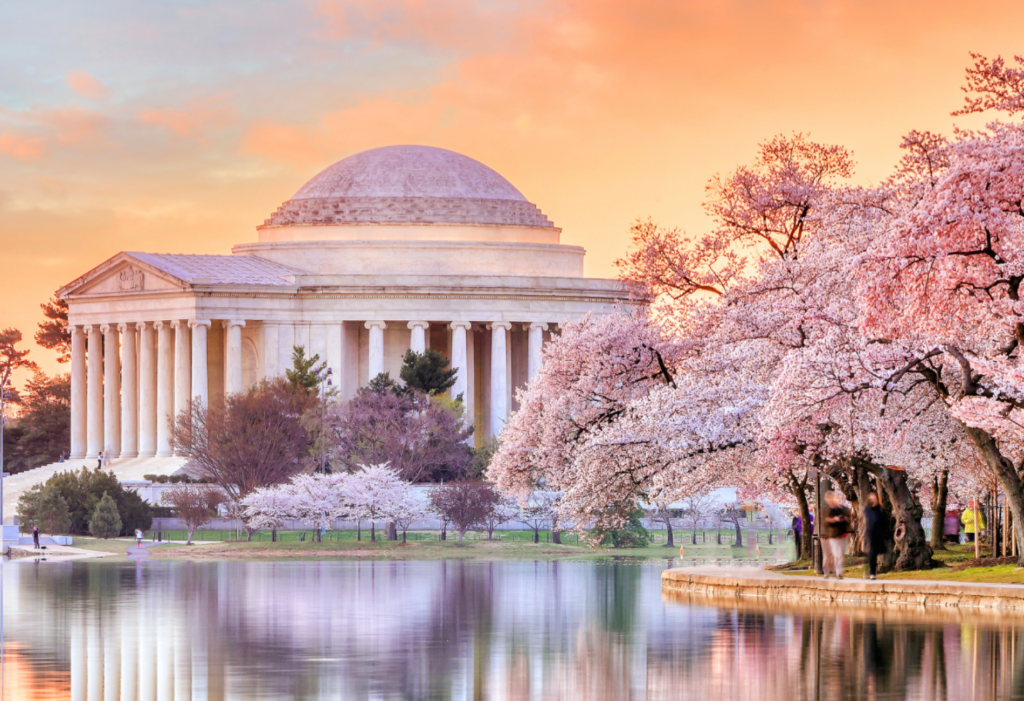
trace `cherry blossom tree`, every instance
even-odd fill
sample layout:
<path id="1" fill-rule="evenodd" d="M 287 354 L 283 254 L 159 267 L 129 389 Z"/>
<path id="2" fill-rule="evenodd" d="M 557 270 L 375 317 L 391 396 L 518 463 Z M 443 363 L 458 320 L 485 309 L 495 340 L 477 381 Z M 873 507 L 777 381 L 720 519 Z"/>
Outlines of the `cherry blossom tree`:
<path id="1" fill-rule="evenodd" d="M 497 505 L 499 497 L 490 484 L 477 481 L 464 480 L 442 484 L 431 489 L 429 498 L 431 510 L 450 522 L 459 535 L 459 544 L 463 543 L 465 533 L 471 529 L 481 525 Z"/>
<path id="2" fill-rule="evenodd" d="M 371 521 L 371 541 L 375 541 L 375 523 L 380 520 L 388 519 L 396 507 L 396 497 L 404 493 L 406 482 L 402 480 L 397 471 L 386 464 L 362 466 L 359 470 L 348 475 L 344 485 L 344 493 L 352 515 L 357 518 Z"/>
<path id="3" fill-rule="evenodd" d="M 277 530 L 284 526 L 288 520 L 298 518 L 294 492 L 285 485 L 257 489 L 241 499 L 240 504 L 242 511 L 242 516 L 250 528 L 257 529 L 270 529 L 273 543 L 277 541 Z"/>
<path id="4" fill-rule="evenodd" d="M 352 505 L 349 498 L 350 486 L 353 476 L 346 473 L 318 474 L 320 473 L 296 475 L 287 486 L 282 488 L 290 493 L 295 516 L 311 524 L 316 530 L 317 540 L 322 542 L 323 531 L 332 528 L 337 519 L 349 516 L 352 511 Z"/>

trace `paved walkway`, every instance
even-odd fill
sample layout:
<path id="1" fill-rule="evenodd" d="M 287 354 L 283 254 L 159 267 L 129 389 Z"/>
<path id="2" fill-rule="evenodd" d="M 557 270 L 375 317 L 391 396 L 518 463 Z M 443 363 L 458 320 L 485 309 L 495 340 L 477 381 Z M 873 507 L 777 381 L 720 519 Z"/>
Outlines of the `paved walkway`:
<path id="1" fill-rule="evenodd" d="M 938 581 L 886 579 L 873 581 L 849 578 L 841 580 L 810 576 L 792 575 L 750 567 L 687 567 L 666 569 L 662 574 L 663 590 L 715 596 L 748 597 L 858 603 L 1010 609 L 1024 611 L 1024 584 L 990 584 Z"/>

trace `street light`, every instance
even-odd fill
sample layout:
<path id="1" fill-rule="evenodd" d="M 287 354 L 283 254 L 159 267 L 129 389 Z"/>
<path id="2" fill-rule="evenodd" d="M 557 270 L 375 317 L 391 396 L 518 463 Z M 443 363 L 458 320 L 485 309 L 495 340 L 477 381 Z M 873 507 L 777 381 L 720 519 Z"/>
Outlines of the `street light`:
<path id="1" fill-rule="evenodd" d="M 326 475 L 326 469 L 325 452 L 326 444 L 324 432 L 324 420 L 326 408 L 326 388 L 332 387 L 332 369 L 329 367 L 321 374 L 320 370 L 314 371 L 320 382 L 320 390 L 322 405 L 320 424 L 321 460 L 320 472 Z"/>

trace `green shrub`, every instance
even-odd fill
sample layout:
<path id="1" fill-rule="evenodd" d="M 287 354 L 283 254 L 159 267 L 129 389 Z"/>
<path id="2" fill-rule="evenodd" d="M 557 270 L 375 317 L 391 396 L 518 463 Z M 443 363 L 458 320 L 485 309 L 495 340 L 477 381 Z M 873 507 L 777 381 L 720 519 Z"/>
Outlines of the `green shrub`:
<path id="1" fill-rule="evenodd" d="M 89 523 L 89 531 L 93 536 L 105 539 L 119 535 L 122 528 L 122 522 L 115 502 L 105 491 L 103 496 L 97 504 Z"/>
<path id="2" fill-rule="evenodd" d="M 164 484 L 168 482 L 169 478 L 167 475 L 161 475 L 157 476 L 157 482 L 161 484 Z"/>
<path id="3" fill-rule="evenodd" d="M 77 472 L 69 471 L 55 474 L 42 486 L 37 486 L 23 496 L 18 505 L 19 518 L 24 524 L 31 518 L 38 521 L 38 505 L 34 500 L 39 497 L 32 494 L 54 489 L 63 500 L 70 513 L 70 525 L 61 532 L 79 535 L 89 535 L 89 525 L 98 504 L 106 493 L 114 502 L 121 520 L 121 534 L 132 534 L 136 528 L 148 530 L 152 523 L 152 508 L 133 490 L 125 489 L 111 472 L 104 472 L 97 468 L 84 468 Z"/>
<path id="4" fill-rule="evenodd" d="M 145 474 L 144 476 L 143 474 L 143 479 L 150 482 L 154 482 L 158 479 L 156 474 Z"/>
<path id="5" fill-rule="evenodd" d="M 28 532 L 37 526 L 41 531 L 52 534 L 61 534 L 69 532 L 72 519 L 67 501 L 63 498 L 59 490 L 52 486 L 43 486 L 37 485 L 21 496 L 19 500 L 17 510 L 20 525 L 22 532 Z"/>
<path id="6" fill-rule="evenodd" d="M 651 534 L 642 524 L 643 511 L 635 508 L 630 514 L 626 522 L 622 527 L 604 532 L 601 542 L 602 545 L 617 548 L 638 548 L 647 547 L 651 542 Z"/>
<path id="7" fill-rule="evenodd" d="M 178 475 L 170 475 L 168 479 L 171 484 L 177 484 L 181 482 L 182 481 L 182 477 Z"/>

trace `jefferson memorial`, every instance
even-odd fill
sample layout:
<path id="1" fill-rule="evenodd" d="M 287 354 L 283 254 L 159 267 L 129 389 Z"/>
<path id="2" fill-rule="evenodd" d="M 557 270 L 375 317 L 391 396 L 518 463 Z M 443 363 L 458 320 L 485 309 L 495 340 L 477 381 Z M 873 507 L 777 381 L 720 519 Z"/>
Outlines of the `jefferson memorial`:
<path id="1" fill-rule="evenodd" d="M 208 403 L 289 369 L 294 345 L 325 359 L 344 400 L 381 371 L 397 378 L 406 349 L 440 351 L 458 371 L 453 395 L 462 394 L 478 440 L 497 433 L 516 404 L 515 393 L 538 369 L 542 346 L 559 324 L 588 314 L 606 314 L 629 299 L 616 280 L 584 278 L 584 248 L 560 244 L 560 230 L 500 174 L 475 160 L 447 150 L 421 146 L 391 146 L 361 152 L 332 165 L 309 181 L 257 228 L 257 241 L 233 246 L 230 256 L 121 252 L 57 291 L 68 303 L 71 340 L 71 458 L 146 458 L 171 456 L 170 425 L 173 415 L 195 397 Z"/>

